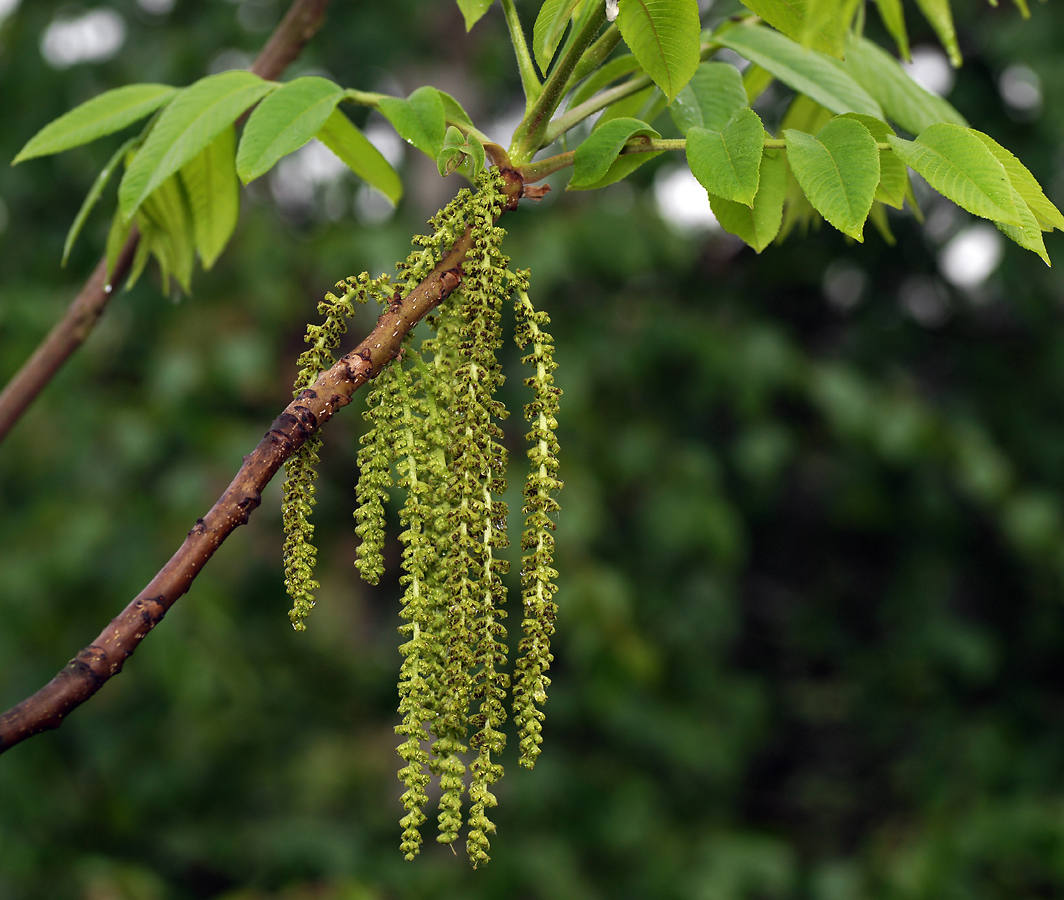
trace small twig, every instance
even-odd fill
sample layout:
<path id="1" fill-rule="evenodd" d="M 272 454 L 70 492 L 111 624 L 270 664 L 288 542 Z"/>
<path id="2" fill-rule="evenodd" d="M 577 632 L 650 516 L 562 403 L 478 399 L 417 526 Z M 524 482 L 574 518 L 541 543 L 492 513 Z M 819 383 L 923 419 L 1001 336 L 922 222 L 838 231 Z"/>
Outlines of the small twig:
<path id="1" fill-rule="evenodd" d="M 14 425 L 66 361 L 86 340 L 105 310 L 111 298 L 121 286 L 127 276 L 139 242 L 139 233 L 134 226 L 120 253 L 108 280 L 106 258 L 100 261 L 65 314 L 0 393 L 0 442 L 4 439 Z M 268 80 L 276 79 L 297 56 L 321 26 L 330 0 L 295 0 L 252 65 L 250 70 Z"/>
<path id="2" fill-rule="evenodd" d="M 512 0 L 502 0 L 504 15 L 513 46 L 526 99 L 526 111 L 530 109 L 542 91 L 542 84 L 537 76 L 516 8 Z"/>

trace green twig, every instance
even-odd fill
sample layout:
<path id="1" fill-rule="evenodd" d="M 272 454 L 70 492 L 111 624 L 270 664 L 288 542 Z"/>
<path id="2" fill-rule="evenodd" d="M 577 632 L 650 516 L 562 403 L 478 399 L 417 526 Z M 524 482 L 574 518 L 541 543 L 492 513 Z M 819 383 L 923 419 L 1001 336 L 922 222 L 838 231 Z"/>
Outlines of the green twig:
<path id="1" fill-rule="evenodd" d="M 546 129 L 542 146 L 548 145 L 585 119 L 615 102 L 641 90 L 653 83 L 647 74 L 636 74 L 624 83 L 600 92 L 552 121 Z M 704 61 L 713 56 L 722 46 L 714 42 L 705 42 L 700 49 L 700 59 Z"/>
<path id="2" fill-rule="evenodd" d="M 614 23 L 588 48 L 575 67 L 564 92 L 568 93 L 576 84 L 590 74 L 603 63 L 622 39 L 619 30 Z"/>
<path id="3" fill-rule="evenodd" d="M 517 168 L 525 185 L 536 182 L 555 172 L 573 165 L 577 151 L 567 151 Z M 657 139 L 643 135 L 631 139 L 623 148 L 620 155 L 667 151 L 686 151 L 686 139 Z M 784 139 L 765 137 L 764 149 L 779 150 L 786 150 L 786 143 Z M 888 143 L 876 142 L 877 150 L 892 150 Z"/>
<path id="4" fill-rule="evenodd" d="M 538 77 L 526 41 L 516 8 L 512 0 L 501 0 L 506 21 L 518 66 L 526 99 L 526 111 L 530 110 L 543 91 L 543 86 Z"/>
<path id="5" fill-rule="evenodd" d="M 586 50 L 593 41 L 605 20 L 605 7 L 596 3 L 595 8 L 565 54 L 555 67 L 544 85 L 541 93 L 516 130 L 511 144 L 510 155 L 517 165 L 529 162 L 538 150 L 549 142 L 544 139 L 552 116 L 564 97 L 571 74 Z"/>
<path id="6" fill-rule="evenodd" d="M 360 105 L 378 109 L 380 101 L 389 95 L 372 92 L 367 92 L 349 88 L 345 90 L 343 100 L 351 102 Z"/>
<path id="7" fill-rule="evenodd" d="M 600 92 L 552 121 L 544 132 L 543 146 L 548 145 L 565 133 L 590 116 L 617 101 L 649 86 L 653 83 L 648 75 L 640 74 L 634 76 L 624 83 Z"/>
<path id="8" fill-rule="evenodd" d="M 522 166 L 517 170 L 525 184 L 534 183 L 561 169 L 573 165 L 575 151 L 569 151 Z"/>

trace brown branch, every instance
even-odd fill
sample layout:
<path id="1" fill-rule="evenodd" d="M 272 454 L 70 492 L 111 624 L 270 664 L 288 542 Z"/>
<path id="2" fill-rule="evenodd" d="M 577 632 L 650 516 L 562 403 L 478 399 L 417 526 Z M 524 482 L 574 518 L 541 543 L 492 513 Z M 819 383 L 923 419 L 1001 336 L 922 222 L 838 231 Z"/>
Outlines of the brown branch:
<path id="1" fill-rule="evenodd" d="M 39 732 L 60 727 L 64 717 L 94 695 L 108 679 L 120 672 L 124 663 L 192 582 L 229 534 L 248 519 L 261 502 L 261 492 L 287 459 L 318 429 L 350 402 L 353 394 L 397 355 L 408 332 L 460 284 L 462 263 L 473 242 L 469 228 L 426 278 L 400 301 L 390 304 L 369 336 L 297 396 L 277 418 L 253 452 L 244 461 L 234 480 L 207 514 L 189 532 L 181 547 L 137 597 L 84 649 L 42 689 L 0 716 L 0 754 Z M 501 212 L 515 209 L 522 196 L 538 199 L 535 188 L 528 192 L 515 169 L 503 169 L 507 202 Z"/>
<path id="2" fill-rule="evenodd" d="M 473 241 L 469 229 L 430 274 L 401 301 L 388 307 L 369 336 L 292 401 L 275 421 L 211 510 L 192 528 L 181 547 L 138 596 L 44 688 L 0 716 L 0 753 L 39 732 L 58 727 L 66 715 L 91 697 L 108 679 L 117 674 L 141 641 L 187 589 L 209 559 L 235 527 L 246 523 L 251 512 L 260 504 L 262 490 L 291 455 L 338 410 L 349 403 L 354 392 L 380 371 L 399 351 L 403 339 L 416 323 L 455 289 L 460 281 L 460 266 Z"/>
<path id="3" fill-rule="evenodd" d="M 320 28 L 323 23 L 330 0 L 295 0 L 282 21 L 278 24 L 267 43 L 251 66 L 251 71 L 265 79 L 272 80 L 278 78 L 291 62 L 295 60 Z"/>
<path id="4" fill-rule="evenodd" d="M 102 315 L 109 301 L 127 277 L 139 240 L 135 226 L 121 251 L 108 281 L 106 258 L 101 260 L 63 317 L 53 328 L 0 394 L 0 442 L 4 439 L 13 426 L 65 362 L 85 341 Z M 276 79 L 298 55 L 321 26 L 330 0 L 295 0 L 252 65 L 251 71 L 268 80 Z"/>

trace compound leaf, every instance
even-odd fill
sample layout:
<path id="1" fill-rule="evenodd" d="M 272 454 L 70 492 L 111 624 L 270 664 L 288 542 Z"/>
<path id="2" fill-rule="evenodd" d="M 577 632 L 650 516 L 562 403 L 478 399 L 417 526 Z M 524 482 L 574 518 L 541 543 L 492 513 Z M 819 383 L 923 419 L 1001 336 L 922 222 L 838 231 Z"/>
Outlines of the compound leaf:
<path id="1" fill-rule="evenodd" d="M 1051 267 L 1051 262 L 1046 250 L 1041 230 L 1037 218 L 1017 191 L 1013 188 L 1013 201 L 1021 224 L 1017 226 L 1005 223 L 996 223 L 998 228 L 1010 238 L 1022 247 L 1035 253 L 1043 259 L 1047 265 Z"/>
<path id="2" fill-rule="evenodd" d="M 263 100 L 251 114 L 243 131 L 236 160 L 236 172 L 245 185 L 271 169 L 284 156 L 300 148 L 314 137 L 343 97 L 344 89 L 330 80 L 317 76 L 304 76 L 284 84 Z"/>
<path id="3" fill-rule="evenodd" d="M 463 108 L 454 97 L 441 89 L 438 93 L 443 103 L 444 107 L 446 122 L 450 124 L 456 123 L 473 128 L 473 122 Z"/>
<path id="4" fill-rule="evenodd" d="M 879 152 L 880 166 L 880 183 L 876 190 L 876 200 L 898 209 L 902 209 L 908 186 L 908 169 L 892 150 L 882 148 Z M 842 118 L 852 118 L 860 122 L 868 129 L 878 144 L 887 144 L 888 136 L 895 133 L 888 124 L 880 120 L 854 113 L 848 113 Z"/>
<path id="5" fill-rule="evenodd" d="M 853 14 L 853 3 L 825 3 L 818 0 L 752 0 L 743 4 L 776 29 L 795 41 L 832 56 L 842 58 L 849 21 Z"/>
<path id="6" fill-rule="evenodd" d="M 147 116 L 168 102 L 178 93 L 178 89 L 162 84 L 134 84 L 107 91 L 78 106 L 42 128 L 19 152 L 11 165 L 33 158 L 53 154 L 88 143 L 119 130 Z"/>
<path id="7" fill-rule="evenodd" d="M 401 137 L 434 160 L 442 148 L 447 127 L 445 106 L 438 90 L 429 86 L 424 86 L 416 90 L 405 99 L 389 97 L 382 99 L 379 104 L 379 110 L 389 121 Z"/>
<path id="8" fill-rule="evenodd" d="M 552 61 L 576 6 L 581 0 L 545 0 L 540 9 L 534 25 L 532 47 L 535 58 L 541 72 L 545 75 Z"/>
<path id="9" fill-rule="evenodd" d="M 692 172 L 708 193 L 752 207 L 759 187 L 759 174 L 765 134 L 761 120 L 753 110 L 744 106 L 735 111 L 721 132 L 694 127 L 688 132 L 686 146 L 687 159 Z"/>
<path id="10" fill-rule="evenodd" d="M 138 137 L 131 137 L 119 147 L 101 170 L 85 198 L 66 237 L 63 250 L 61 265 L 65 266 L 72 247 L 81 231 L 88 216 L 98 201 L 113 173 L 129 150 L 137 141 Z"/>
<path id="11" fill-rule="evenodd" d="M 911 55 L 901 0 L 875 0 L 881 19 L 888 32 L 894 40 L 903 59 L 910 60 Z"/>
<path id="12" fill-rule="evenodd" d="M 195 258 L 195 243 L 191 216 L 186 197 L 182 189 L 177 176 L 173 174 L 148 196 L 138 209 L 136 217 L 142 240 L 161 267 L 164 292 L 169 293 L 169 280 L 171 273 L 186 293 L 190 292 L 192 272 Z"/>
<path id="13" fill-rule="evenodd" d="M 626 54 L 607 62 L 597 69 L 581 82 L 574 92 L 568 104 L 568 109 L 572 109 L 591 97 L 605 86 L 629 73 L 639 70 L 639 63 L 633 54 Z"/>
<path id="14" fill-rule="evenodd" d="M 793 130 L 784 131 L 790 168 L 812 206 L 833 226 L 859 241 L 863 241 L 863 228 L 871 207 L 880 179 L 879 154 L 874 137 L 858 120 L 840 117 L 832 120 L 820 129 L 816 137 Z"/>
<path id="15" fill-rule="evenodd" d="M 240 196 L 235 164 L 236 154 L 236 130 L 231 126 L 222 131 L 201 153 L 183 166 L 179 173 L 188 198 L 192 218 L 194 238 L 204 269 L 210 269 L 228 242 L 236 226 L 239 214 Z"/>
<path id="16" fill-rule="evenodd" d="M 805 94 L 834 113 L 856 112 L 883 119 L 883 111 L 874 98 L 845 71 L 830 58 L 816 51 L 803 47 L 779 33 L 759 25 L 740 25 L 727 28 L 714 35 L 714 40 L 734 51 L 764 69 L 799 93 Z"/>
<path id="17" fill-rule="evenodd" d="M 401 180 L 392 167 L 376 148 L 347 117 L 341 110 L 335 109 L 317 134 L 318 138 L 357 175 L 369 184 L 379 190 L 394 204 L 398 203 L 403 193 Z"/>
<path id="18" fill-rule="evenodd" d="M 458 5 L 464 17 L 467 33 L 483 16 L 492 4 L 493 0 L 457 0 Z"/>
<path id="19" fill-rule="evenodd" d="M 624 0 L 620 7 L 617 23 L 622 36 L 643 69 L 661 89 L 671 103 L 694 74 L 699 65 L 700 49 L 700 26 L 697 0 Z"/>
<path id="20" fill-rule="evenodd" d="M 253 104 L 278 86 L 247 71 L 233 70 L 204 78 L 184 90 L 167 106 L 128 168 L 119 187 L 119 200 L 124 215 L 129 218 L 152 192 L 185 164 L 199 153 Z"/>
<path id="21" fill-rule="evenodd" d="M 107 274 L 109 279 L 113 272 L 119 256 L 133 227 L 133 222 L 125 219 L 122 215 L 120 207 L 116 206 L 107 238 L 105 254 L 107 265 Z"/>
<path id="22" fill-rule="evenodd" d="M 888 118 L 910 133 L 918 134 L 930 125 L 940 122 L 948 122 L 967 127 L 967 122 L 955 108 L 944 99 L 929 92 L 915 82 L 894 58 L 874 43 L 864 38 L 850 41 L 844 66 L 851 76 L 878 101 Z"/>
<path id="23" fill-rule="evenodd" d="M 1018 226 L 1023 225 L 1016 212 L 1012 195 L 1012 186 L 1003 166 L 974 131 L 950 123 L 938 123 L 926 129 L 912 142 L 888 135 L 888 141 L 902 161 L 922 176 L 931 187 L 974 215 Z"/>
<path id="24" fill-rule="evenodd" d="M 986 134 L 973 130 L 972 132 L 983 142 L 1006 171 L 1011 184 L 1037 219 L 1041 230 L 1048 231 L 1055 229 L 1064 231 L 1064 216 L 1056 206 L 1049 200 L 1032 174 L 1012 153 Z"/>
<path id="25" fill-rule="evenodd" d="M 741 239 L 759 253 L 773 241 L 780 229 L 787 180 L 785 159 L 780 151 L 771 150 L 763 152 L 759 177 L 759 188 L 752 207 L 709 194 L 711 209 L 722 228 Z"/>
<path id="26" fill-rule="evenodd" d="M 645 122 L 631 118 L 619 118 L 609 121 L 595 131 L 581 144 L 577 148 L 574 155 L 573 174 L 567 189 L 590 189 L 605 176 L 629 140 L 640 135 L 655 138 L 661 136 Z"/>
<path id="27" fill-rule="evenodd" d="M 689 127 L 699 127 L 720 132 L 736 110 L 749 104 L 741 73 L 731 64 L 716 62 L 705 62 L 700 65 L 689 83 L 683 88 L 669 108 L 674 122 L 682 133 L 686 134 Z"/>
<path id="28" fill-rule="evenodd" d="M 948 0 L 916 0 L 917 5 L 921 10 L 927 20 L 932 26 L 949 56 L 951 62 L 954 67 L 959 67 L 962 62 L 962 58 L 958 43 L 951 10 Z"/>

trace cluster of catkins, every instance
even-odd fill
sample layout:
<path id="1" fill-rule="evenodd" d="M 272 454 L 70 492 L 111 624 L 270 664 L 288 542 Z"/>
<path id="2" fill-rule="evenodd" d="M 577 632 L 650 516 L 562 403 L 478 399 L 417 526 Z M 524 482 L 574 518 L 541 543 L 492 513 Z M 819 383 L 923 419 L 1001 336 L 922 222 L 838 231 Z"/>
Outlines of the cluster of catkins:
<path id="1" fill-rule="evenodd" d="M 438 842 L 452 844 L 463 823 L 463 795 L 468 788 L 468 854 L 473 865 L 488 861 L 489 835 L 496 830 L 487 813 L 497 802 L 490 788 L 502 775 L 504 704 L 508 687 L 504 576 L 510 564 L 498 554 L 508 546 L 505 501 L 507 454 L 498 422 L 508 415 L 495 393 L 503 378 L 495 353 L 501 346 L 501 306 L 510 297 L 516 298 L 516 343 L 526 349 L 533 399 L 526 407 L 530 466 L 524 493 L 521 571 L 523 629 L 513 681 L 513 710 L 520 741 L 520 764 L 532 768 L 539 753 L 555 617 L 552 513 L 558 509 L 556 418 L 560 390 L 553 385 L 553 340 L 545 329 L 550 319 L 528 301 L 528 272 L 512 272 L 500 248 L 504 231 L 495 224 L 506 200 L 496 171 L 479 176 L 476 194 L 465 190 L 432 221 L 433 235 L 415 238 L 416 250 L 398 267 L 397 279 L 358 277 L 340 283 L 319 308 L 325 323 L 309 327 L 296 394 L 329 365 L 355 303 L 373 297 L 383 304 L 421 282 L 468 227 L 473 243 L 462 265 L 462 282 L 429 319 L 430 335 L 415 349 L 408 337 L 402 352 L 373 382 L 365 415 L 371 427 L 361 440 L 356 531 L 361 538 L 356 565 L 365 580 L 376 584 L 383 571 L 384 505 L 393 484 L 406 490 L 401 510 L 403 654 L 399 683 L 401 780 L 405 783 L 402 851 L 409 860 L 419 853 L 427 787 L 434 775 L 439 778 Z M 292 622 L 299 631 L 314 601 L 312 525 L 308 523 L 319 442 L 315 436 L 287 463 L 284 506 L 286 587 L 293 599 Z"/>

